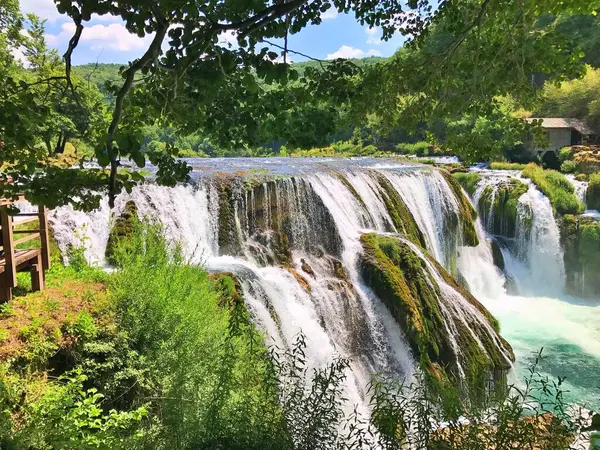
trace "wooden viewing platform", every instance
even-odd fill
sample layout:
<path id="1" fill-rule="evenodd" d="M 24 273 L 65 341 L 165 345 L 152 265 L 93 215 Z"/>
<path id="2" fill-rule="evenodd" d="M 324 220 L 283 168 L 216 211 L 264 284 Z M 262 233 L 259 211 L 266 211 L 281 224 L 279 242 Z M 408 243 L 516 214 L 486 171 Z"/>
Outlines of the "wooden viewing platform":
<path id="1" fill-rule="evenodd" d="M 45 288 L 45 271 L 50 268 L 50 256 L 47 211 L 46 207 L 40 206 L 37 212 L 21 213 L 11 216 L 4 210 L 0 209 L 0 228 L 2 239 L 0 247 L 0 303 L 12 300 L 12 289 L 17 286 L 17 273 L 27 271 L 31 272 L 32 291 L 39 291 Z M 41 242 L 39 248 L 16 248 L 21 245 L 37 239 Z M 16 229 L 14 228 L 33 222 L 39 222 L 37 229 Z M 10 200 L 0 200 L 0 206 L 6 206 L 15 202 Z M 15 235 L 24 237 L 15 239 Z"/>

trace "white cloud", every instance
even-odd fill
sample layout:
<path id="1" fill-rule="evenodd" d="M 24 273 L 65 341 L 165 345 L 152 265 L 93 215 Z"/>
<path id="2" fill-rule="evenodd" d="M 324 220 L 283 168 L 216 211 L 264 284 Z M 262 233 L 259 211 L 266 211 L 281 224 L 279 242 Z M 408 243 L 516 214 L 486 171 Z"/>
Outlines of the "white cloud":
<path id="1" fill-rule="evenodd" d="M 327 55 L 326 59 L 331 60 L 341 58 L 345 59 L 354 58 L 359 58 L 365 55 L 362 50 L 345 45 L 343 45 L 335 52 Z"/>
<path id="2" fill-rule="evenodd" d="M 382 53 L 380 51 L 375 49 L 372 49 L 367 52 L 367 56 L 382 56 Z"/>
<path id="3" fill-rule="evenodd" d="M 337 17 L 338 15 L 338 12 L 336 8 L 334 7 L 330 7 L 327 11 L 321 14 L 321 19 L 325 20 L 338 18 Z"/>
<path id="4" fill-rule="evenodd" d="M 21 10 L 24 14 L 31 13 L 35 14 L 41 18 L 46 19 L 50 22 L 54 22 L 59 19 L 70 20 L 68 16 L 59 14 L 57 10 L 53 0 L 20 0 L 20 6 Z"/>
<path id="5" fill-rule="evenodd" d="M 121 17 L 108 14 L 100 15 L 96 14 L 92 14 L 91 17 L 90 21 L 107 22 L 114 22 L 121 21 Z"/>
<path id="6" fill-rule="evenodd" d="M 149 45 L 152 39 L 152 35 L 148 35 L 142 38 L 130 33 L 123 24 L 117 23 L 106 25 L 99 24 L 89 27 L 84 27 L 80 41 L 90 43 L 90 49 L 94 51 L 104 49 L 108 49 L 120 51 L 128 51 L 146 49 Z M 75 25 L 70 22 L 62 25 L 61 32 L 57 35 L 47 34 L 46 38 L 49 46 L 58 46 L 66 43 L 72 36 L 75 30 Z"/>
<path id="7" fill-rule="evenodd" d="M 371 28 L 367 27 L 364 32 L 368 35 L 367 44 L 372 45 L 380 45 L 382 42 L 380 36 L 380 29 L 377 27 L 373 27 Z"/>

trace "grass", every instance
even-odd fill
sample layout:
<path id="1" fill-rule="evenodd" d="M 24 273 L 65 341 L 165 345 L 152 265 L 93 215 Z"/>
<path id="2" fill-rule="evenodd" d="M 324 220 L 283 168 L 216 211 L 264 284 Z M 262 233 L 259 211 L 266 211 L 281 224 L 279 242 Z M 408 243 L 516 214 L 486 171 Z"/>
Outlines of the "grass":
<path id="1" fill-rule="evenodd" d="M 490 163 L 490 168 L 494 170 L 523 170 L 528 165 L 526 164 L 517 163 L 505 162 L 501 162 L 498 161 Z"/>
<path id="2" fill-rule="evenodd" d="M 82 277 L 75 273 L 61 268 L 60 272 L 49 270 L 47 280 L 48 287 L 43 291 L 21 296 L 16 296 L 10 304 L 10 313 L 0 315 L 0 334 L 7 335 L 0 348 L 0 361 L 6 361 L 21 354 L 37 354 L 40 348 L 52 349 L 57 350 L 61 347 L 72 345 L 72 336 L 68 331 L 70 325 L 76 321 L 80 313 L 95 314 L 101 310 L 101 306 L 107 301 L 106 285 L 101 281 L 92 282 L 89 277 Z"/>
<path id="3" fill-rule="evenodd" d="M 547 196 L 555 212 L 560 215 L 571 214 L 577 215 L 583 213 L 586 207 L 576 196 L 574 187 L 562 173 L 552 170 L 546 170 L 530 162 L 525 168 L 522 173 L 524 177 L 528 178 L 536 185 L 539 190 Z"/>
<path id="4" fill-rule="evenodd" d="M 455 172 L 453 175 L 465 190 L 472 198 L 482 177 L 476 172 Z"/>

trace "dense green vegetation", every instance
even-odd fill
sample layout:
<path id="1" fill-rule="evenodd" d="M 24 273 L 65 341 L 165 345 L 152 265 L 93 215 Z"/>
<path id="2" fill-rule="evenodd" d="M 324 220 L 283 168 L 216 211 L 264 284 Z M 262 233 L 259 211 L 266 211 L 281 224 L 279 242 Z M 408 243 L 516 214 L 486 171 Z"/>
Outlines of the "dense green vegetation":
<path id="1" fill-rule="evenodd" d="M 446 408 L 439 409 L 439 398 L 421 384 L 406 385 L 379 376 L 368 390 L 373 410 L 369 423 L 361 415 L 343 413 L 341 389 L 348 361 L 340 360 L 308 372 L 303 335 L 299 335 L 294 349 L 266 351 L 262 337 L 251 324 L 237 280 L 228 274 L 210 276 L 199 267 L 186 265 L 177 248 L 166 242 L 158 226 L 136 223 L 134 232 L 115 249 L 116 270 L 111 275 L 86 265 L 81 248 L 70 249 L 71 267 L 55 266 L 48 275 L 47 291 L 18 296 L 0 311 L 0 332 L 3 342 L 0 353 L 0 444 L 2 448 L 31 449 L 109 448 L 113 449 L 160 448 L 295 449 L 355 449 L 389 445 L 400 448 L 411 443 L 433 450 L 455 447 L 457 438 L 483 449 L 508 441 L 550 450 L 571 437 L 578 425 L 563 413 L 561 388 L 533 372 L 528 388 L 485 396 L 467 409 L 445 390 Z M 521 415 L 542 390 L 552 398 L 525 420 Z M 400 241 L 392 237 L 377 242 L 391 252 Z M 472 425 L 465 430 L 458 415 L 468 418 Z M 440 434 L 436 424 L 443 421 L 449 424 Z M 406 280 L 415 288 L 421 281 L 412 277 Z M 494 414 L 496 426 L 490 428 L 489 413 Z M 443 326 L 430 330 L 436 334 Z"/>
<path id="2" fill-rule="evenodd" d="M 519 198 L 529 189 L 526 184 L 516 179 L 512 178 L 498 186 L 487 185 L 481 194 L 478 206 L 481 216 L 482 221 L 490 232 L 498 236 L 509 238 L 516 238 Z"/>
<path id="3" fill-rule="evenodd" d="M 492 162 L 489 167 L 493 170 L 523 170 L 526 166 L 526 164 L 515 163 L 503 162 Z"/>
<path id="4" fill-rule="evenodd" d="M 453 175 L 458 181 L 468 194 L 472 197 L 476 190 L 477 186 L 481 180 L 481 176 L 476 172 L 455 172 Z"/>
<path id="5" fill-rule="evenodd" d="M 589 184 L 586 193 L 586 200 L 588 208 L 591 209 L 600 210 L 600 173 L 590 175 Z"/>
<path id="6" fill-rule="evenodd" d="M 547 196 L 554 210 L 560 215 L 569 214 L 581 214 L 586 208 L 577 197 L 573 185 L 567 180 L 565 176 L 558 172 L 553 170 L 544 170 L 540 167 L 530 163 L 522 172 L 523 176 L 530 179 L 538 188 L 543 193 Z"/>
<path id="7" fill-rule="evenodd" d="M 58 9 L 83 27 L 91 14 L 122 16 L 130 33 L 153 37 L 144 55 L 119 69 L 112 65 L 90 65 L 69 70 L 80 35 L 76 34 L 63 62 L 45 47 L 43 25 L 32 16 L 25 28 L 15 0 L 2 0 L 4 33 L 0 53 L 3 62 L 0 87 L 3 158 L 2 174 L 19 180 L 19 190 L 25 190 L 33 201 L 54 205 L 76 201 L 79 207 L 92 208 L 100 200 L 88 187 L 108 191 L 110 204 L 118 193 L 143 179 L 142 175 L 119 169 L 120 160 L 129 158 L 142 167 L 147 159 L 159 168 L 155 181 L 169 186 L 188 178 L 189 166 L 175 156 L 287 155 L 315 148 L 327 148 L 332 142 L 349 141 L 353 149 L 344 154 L 376 154 L 383 151 L 428 155 L 437 151 L 459 153 L 466 162 L 500 156 L 523 140 L 527 125 L 514 114 L 519 109 L 535 110 L 540 91 L 531 83 L 532 73 L 553 83 L 583 76 L 586 62 L 593 62 L 595 7 L 581 0 L 556 3 L 549 0 L 535 0 L 535 8 L 512 8 L 504 3 L 463 0 L 432 9 L 420 4 L 341 2 L 299 0 L 290 4 L 272 5 L 263 0 L 251 5 L 239 1 L 234 8 L 221 8 L 216 0 L 209 0 L 210 7 L 192 1 L 188 7 L 199 17 L 210 16 L 210 20 L 189 21 L 167 0 L 161 0 L 158 5 L 118 3 L 108 5 L 99 0 L 57 1 Z M 321 22 L 319 15 L 330 8 L 353 13 L 362 24 L 379 27 L 385 40 L 399 30 L 415 37 L 391 58 L 287 64 L 280 62 L 281 53 L 264 44 Z M 52 167 L 49 149 L 61 152 L 69 145 L 77 150 L 79 156 L 93 156 L 106 170 L 81 169 L 62 171 Z M 224 31 L 238 33 L 238 46 L 218 45 L 219 35 Z M 13 56 L 19 48 L 32 66 L 27 71 Z M 4 197 L 16 194 L 16 185 L 2 184 L 0 190 Z M 514 24 L 531 45 L 523 46 L 524 39 L 514 39 Z M 569 20 L 581 15 L 581 30 Z M 567 35 L 577 30 L 577 40 Z M 47 186 L 62 186 L 59 192 Z"/>

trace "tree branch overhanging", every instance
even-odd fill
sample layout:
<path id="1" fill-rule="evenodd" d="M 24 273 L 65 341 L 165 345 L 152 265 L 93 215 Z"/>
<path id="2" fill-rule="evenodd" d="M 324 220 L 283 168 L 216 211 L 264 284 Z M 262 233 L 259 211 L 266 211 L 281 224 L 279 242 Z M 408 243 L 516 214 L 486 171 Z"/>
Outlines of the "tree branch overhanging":
<path id="1" fill-rule="evenodd" d="M 82 20 L 79 11 L 73 18 L 76 28 L 74 34 L 69 41 L 67 50 L 63 56 L 65 61 L 67 85 L 72 88 L 71 74 L 72 64 L 72 56 L 73 52 L 77 46 L 81 37 L 83 30 Z"/>

